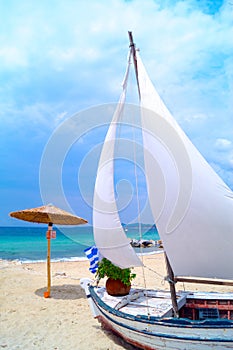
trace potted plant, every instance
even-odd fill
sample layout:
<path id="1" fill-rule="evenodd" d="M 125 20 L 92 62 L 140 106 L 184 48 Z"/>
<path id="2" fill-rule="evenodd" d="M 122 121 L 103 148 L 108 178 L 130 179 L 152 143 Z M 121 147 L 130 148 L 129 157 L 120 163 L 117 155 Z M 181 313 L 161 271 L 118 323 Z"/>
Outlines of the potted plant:
<path id="1" fill-rule="evenodd" d="M 131 282 L 136 276 L 136 274 L 132 273 L 130 268 L 121 269 L 121 268 L 115 265 L 107 259 L 103 258 L 98 264 L 98 269 L 96 275 L 99 281 L 101 278 L 108 277 L 107 281 L 106 282 L 106 289 L 108 293 L 108 294 L 112 295 L 117 296 L 127 295 L 129 293 L 131 286 Z"/>

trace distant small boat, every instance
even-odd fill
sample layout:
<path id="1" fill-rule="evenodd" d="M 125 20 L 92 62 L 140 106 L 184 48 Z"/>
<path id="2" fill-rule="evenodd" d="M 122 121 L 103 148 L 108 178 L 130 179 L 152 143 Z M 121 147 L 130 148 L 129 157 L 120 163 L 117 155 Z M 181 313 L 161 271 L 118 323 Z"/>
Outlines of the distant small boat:
<path id="1" fill-rule="evenodd" d="M 155 247 L 162 248 L 162 244 L 161 240 L 155 241 L 157 240 L 146 240 L 142 239 L 138 240 L 136 239 L 132 239 L 130 242 L 130 243 L 132 246 L 133 247 L 140 247 L 144 248 L 149 247 Z"/>
<path id="2" fill-rule="evenodd" d="M 114 146 L 117 125 L 122 112 L 125 99 L 128 73 L 133 59 L 142 111 L 142 127 L 145 169 L 149 200 L 154 220 L 164 247 L 170 292 L 142 289 L 132 289 L 128 296 L 114 297 L 108 295 L 105 288 L 92 286 L 90 280 L 82 280 L 81 284 L 85 290 L 94 316 L 107 327 L 133 345 L 148 350 L 201 350 L 212 349 L 216 350 L 233 349 L 233 293 L 176 292 L 175 281 L 229 285 L 233 285 L 233 193 L 216 174 L 199 153 L 175 121 L 155 90 L 147 74 L 133 42 L 132 33 L 129 33 L 130 41 L 130 54 L 122 94 L 104 143 L 98 169 L 95 187 L 93 211 L 93 222 L 95 243 L 102 256 L 121 268 L 126 268 L 141 265 L 141 262 L 126 236 L 120 221 L 115 200 L 113 178 Z M 222 245 L 217 244 L 220 236 Z"/>

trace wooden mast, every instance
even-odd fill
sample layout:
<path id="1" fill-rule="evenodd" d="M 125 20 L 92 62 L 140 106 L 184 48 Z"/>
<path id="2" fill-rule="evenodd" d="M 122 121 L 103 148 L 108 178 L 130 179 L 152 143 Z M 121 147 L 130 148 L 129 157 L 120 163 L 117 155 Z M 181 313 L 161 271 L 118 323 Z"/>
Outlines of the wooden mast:
<path id="1" fill-rule="evenodd" d="M 167 256 L 165 252 L 166 267 L 167 267 L 168 280 L 170 288 L 171 297 L 174 314 L 175 317 L 179 317 L 179 314 L 177 301 L 176 296 L 175 283 L 174 274 Z M 129 31 L 128 34 L 129 35 L 130 47 L 132 51 L 132 55 L 134 64 L 136 79 L 138 88 L 139 98 L 141 98 L 140 88 L 138 76 L 138 71 L 136 54 L 136 50 L 135 45 L 133 40 L 133 36 L 131 31 Z"/>
<path id="2" fill-rule="evenodd" d="M 166 265 L 167 272 L 168 276 L 168 280 L 170 288 L 171 297 L 172 303 L 173 308 L 174 316 L 178 318 L 179 317 L 179 313 L 177 301 L 176 295 L 175 284 L 175 280 L 173 271 L 168 258 L 166 252 L 164 252 Z"/>

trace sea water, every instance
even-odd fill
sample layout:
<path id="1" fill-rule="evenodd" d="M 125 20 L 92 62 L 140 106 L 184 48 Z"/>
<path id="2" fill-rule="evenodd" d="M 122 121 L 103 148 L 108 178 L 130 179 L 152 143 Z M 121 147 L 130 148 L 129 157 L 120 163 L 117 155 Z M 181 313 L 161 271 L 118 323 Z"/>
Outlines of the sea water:
<path id="1" fill-rule="evenodd" d="M 47 242 L 46 235 L 47 227 L 43 225 L 37 225 L 39 226 L 27 227 L 0 227 L 0 259 L 9 260 L 16 260 L 24 262 L 28 262 L 45 261 L 47 258 Z M 72 261 L 81 260 L 86 258 L 84 251 L 87 248 L 94 245 L 93 226 L 87 226 L 65 227 L 56 227 L 52 228 L 56 231 L 56 238 L 51 240 L 51 261 Z M 150 239 L 155 240 L 159 239 L 158 233 L 155 227 L 150 225 L 144 225 L 141 235 L 139 233 L 138 225 L 123 226 L 127 236 L 132 239 L 138 239 L 142 238 L 148 240 Z M 149 252 L 152 250 L 146 247 L 144 252 Z"/>

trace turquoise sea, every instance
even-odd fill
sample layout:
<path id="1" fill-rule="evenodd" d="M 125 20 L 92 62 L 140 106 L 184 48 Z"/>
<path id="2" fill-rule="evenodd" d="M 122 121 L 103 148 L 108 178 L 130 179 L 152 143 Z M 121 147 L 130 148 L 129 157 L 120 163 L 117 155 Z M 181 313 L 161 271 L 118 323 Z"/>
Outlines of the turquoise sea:
<path id="1" fill-rule="evenodd" d="M 28 262 L 45 261 L 47 258 L 47 243 L 46 234 L 47 228 L 46 226 L 38 225 L 39 226 L 25 227 L 0 227 L 0 259 L 9 260 L 18 260 L 24 262 Z M 56 239 L 51 239 L 51 261 L 57 261 L 66 260 L 64 261 L 80 260 L 85 258 L 84 249 L 93 245 L 94 245 L 93 232 L 93 228 L 90 226 L 83 226 L 59 228 L 54 226 L 54 230 L 56 231 Z M 156 240 L 160 238 L 155 227 L 150 225 L 142 225 L 142 238 L 146 240 L 148 239 Z M 126 233 L 129 238 L 140 239 L 139 231 L 137 225 L 127 225 L 129 226 L 124 226 Z M 145 248 L 145 253 L 146 253 L 152 250 L 149 248 Z"/>

